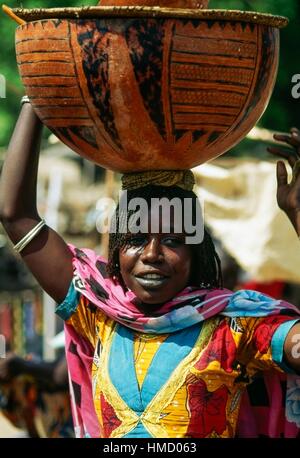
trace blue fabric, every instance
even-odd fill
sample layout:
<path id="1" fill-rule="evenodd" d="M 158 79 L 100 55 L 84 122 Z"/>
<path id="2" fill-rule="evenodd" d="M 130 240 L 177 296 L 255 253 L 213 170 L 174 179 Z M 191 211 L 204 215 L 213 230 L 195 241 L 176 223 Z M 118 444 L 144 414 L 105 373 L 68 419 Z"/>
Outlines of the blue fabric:
<path id="1" fill-rule="evenodd" d="M 173 372 L 177 367 L 188 355 L 194 347 L 202 327 L 201 323 L 168 336 L 162 345 L 160 346 L 155 354 L 145 377 L 144 382 L 140 390 L 135 370 L 134 359 L 134 333 L 129 329 L 121 325 L 117 325 L 110 351 L 108 367 L 111 381 L 117 390 L 120 396 L 130 409 L 140 416 L 154 397 L 168 380 Z M 125 436 L 126 438 L 135 437 L 151 437 L 144 427 L 141 421 L 133 430 Z"/>
<path id="2" fill-rule="evenodd" d="M 56 307 L 56 314 L 62 318 L 64 320 L 68 320 L 76 311 L 78 306 L 79 298 L 78 299 L 79 294 L 75 289 L 73 283 L 74 282 L 71 282 L 67 295 L 63 302 Z"/>
<path id="3" fill-rule="evenodd" d="M 133 438 L 150 438 L 154 437 L 147 431 L 142 422 L 139 422 L 137 426 L 131 431 L 124 436 L 123 435 L 122 439 Z"/>
<path id="4" fill-rule="evenodd" d="M 226 307 L 221 314 L 226 316 L 233 317 L 265 317 L 271 314 L 274 310 L 278 310 L 278 315 L 283 308 L 280 300 L 276 300 L 270 297 L 256 291 L 248 290 L 241 290 L 232 294 L 230 298 Z"/>
<path id="5" fill-rule="evenodd" d="M 291 373 L 295 374 L 295 371 L 287 366 L 284 362 L 284 344 L 287 336 L 289 332 L 294 325 L 299 322 L 299 318 L 295 320 L 287 321 L 279 326 L 273 335 L 271 343 L 271 347 L 272 357 L 273 361 L 287 373 Z"/>
<path id="6" fill-rule="evenodd" d="M 151 402 L 153 398 L 162 387 L 169 379 L 172 373 L 177 367 L 188 355 L 193 348 L 199 335 L 203 322 L 192 327 L 170 335 L 159 348 L 155 354 L 149 367 L 141 389 L 141 396 L 143 404 L 146 406 Z"/>
<path id="7" fill-rule="evenodd" d="M 114 335 L 110 351 L 108 367 L 111 381 L 124 401 L 137 415 L 141 415 L 144 410 L 142 402 L 135 370 L 134 359 L 134 339 L 133 332 L 128 328 L 121 325 L 117 325 Z"/>

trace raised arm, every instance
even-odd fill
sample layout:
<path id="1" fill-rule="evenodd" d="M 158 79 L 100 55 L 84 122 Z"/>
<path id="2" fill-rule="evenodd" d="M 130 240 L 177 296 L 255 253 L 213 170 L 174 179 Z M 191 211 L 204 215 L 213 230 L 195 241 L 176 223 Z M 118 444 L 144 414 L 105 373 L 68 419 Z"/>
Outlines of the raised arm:
<path id="1" fill-rule="evenodd" d="M 36 197 L 36 190 L 40 144 L 43 125 L 34 112 L 30 103 L 24 103 L 19 118 L 9 145 L 2 171 L 0 185 L 0 219 L 8 235 L 14 244 L 18 242 L 41 221 L 37 208 Z M 72 278 L 72 255 L 68 247 L 61 237 L 48 226 L 44 226 L 37 236 L 33 239 L 21 253 L 25 262 L 43 289 L 57 302 L 61 302 L 65 297 Z"/>
<path id="2" fill-rule="evenodd" d="M 290 134 L 282 135 L 274 135 L 275 140 L 287 145 L 289 149 L 281 147 L 272 147 L 268 148 L 269 152 L 280 158 L 286 159 L 293 170 L 293 178 L 291 182 L 288 182 L 288 173 L 284 162 L 280 160 L 277 164 L 277 201 L 279 206 L 286 214 L 300 238 L 300 157 L 300 131 L 296 128 L 291 128 Z"/>
<path id="3" fill-rule="evenodd" d="M 280 147 L 274 147 L 268 148 L 269 152 L 281 158 L 286 159 L 293 170 L 293 178 L 289 183 L 288 178 L 288 173 L 284 162 L 280 161 L 277 164 L 277 201 L 279 206 L 286 214 L 300 238 L 300 131 L 296 128 L 292 128 L 289 135 L 274 135 L 275 140 L 287 145 L 293 148 L 287 149 Z M 297 322 L 292 328 L 288 334 L 284 346 L 284 356 L 286 363 L 298 373 L 300 374 L 300 322 Z"/>

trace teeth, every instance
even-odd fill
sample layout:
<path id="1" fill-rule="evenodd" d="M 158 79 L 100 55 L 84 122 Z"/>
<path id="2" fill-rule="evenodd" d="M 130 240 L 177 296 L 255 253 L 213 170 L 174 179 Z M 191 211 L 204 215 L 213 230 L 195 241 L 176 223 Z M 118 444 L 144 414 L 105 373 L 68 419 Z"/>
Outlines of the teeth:
<path id="1" fill-rule="evenodd" d="M 160 279 L 165 278 L 161 275 L 155 274 L 148 274 L 144 275 L 140 278 L 151 279 Z"/>

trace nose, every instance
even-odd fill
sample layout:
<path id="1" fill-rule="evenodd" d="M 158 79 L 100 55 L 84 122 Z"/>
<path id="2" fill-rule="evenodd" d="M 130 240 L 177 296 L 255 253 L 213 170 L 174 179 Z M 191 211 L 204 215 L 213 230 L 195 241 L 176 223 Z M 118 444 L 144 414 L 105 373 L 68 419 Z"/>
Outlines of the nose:
<path id="1" fill-rule="evenodd" d="M 145 245 L 143 250 L 141 254 L 141 259 L 143 262 L 154 263 L 162 262 L 163 258 L 162 245 L 161 247 L 160 240 L 156 237 L 151 237 L 151 238 L 147 244 L 148 245 Z"/>

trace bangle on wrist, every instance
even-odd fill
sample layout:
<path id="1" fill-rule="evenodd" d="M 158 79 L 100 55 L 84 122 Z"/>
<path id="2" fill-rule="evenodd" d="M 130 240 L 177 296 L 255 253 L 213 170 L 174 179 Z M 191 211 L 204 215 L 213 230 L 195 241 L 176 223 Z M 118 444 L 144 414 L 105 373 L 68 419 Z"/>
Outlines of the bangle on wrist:
<path id="1" fill-rule="evenodd" d="M 42 229 L 46 224 L 44 220 L 41 220 L 38 224 L 25 235 L 18 243 L 14 245 L 13 249 L 19 253 L 21 253 L 28 244 L 39 234 Z"/>
<path id="2" fill-rule="evenodd" d="M 30 100 L 28 96 L 26 95 L 22 97 L 20 103 L 21 108 L 25 103 L 30 103 Z"/>

